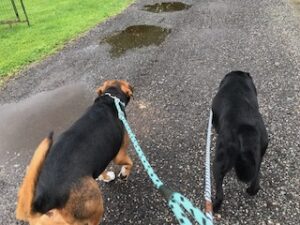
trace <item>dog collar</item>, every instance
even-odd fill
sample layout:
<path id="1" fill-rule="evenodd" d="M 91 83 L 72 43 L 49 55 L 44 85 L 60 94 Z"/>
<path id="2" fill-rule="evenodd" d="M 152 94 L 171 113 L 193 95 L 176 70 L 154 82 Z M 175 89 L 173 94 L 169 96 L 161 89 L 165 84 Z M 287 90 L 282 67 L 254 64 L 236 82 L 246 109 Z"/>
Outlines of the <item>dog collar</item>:
<path id="1" fill-rule="evenodd" d="M 112 98 L 113 99 L 117 100 L 124 108 L 126 106 L 124 102 L 123 102 L 117 97 L 113 96 L 109 93 L 105 93 L 104 95 L 106 95 Z"/>

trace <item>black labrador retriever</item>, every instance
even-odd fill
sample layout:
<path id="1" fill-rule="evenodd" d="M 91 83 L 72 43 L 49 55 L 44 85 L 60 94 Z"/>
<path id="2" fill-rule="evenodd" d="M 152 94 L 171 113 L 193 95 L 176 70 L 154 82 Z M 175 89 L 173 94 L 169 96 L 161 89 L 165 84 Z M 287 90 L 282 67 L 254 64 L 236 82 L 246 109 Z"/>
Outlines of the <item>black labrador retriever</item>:
<path id="1" fill-rule="evenodd" d="M 217 139 L 215 160 L 214 165 L 214 177 L 216 185 L 216 195 L 213 204 L 213 209 L 215 213 L 220 209 L 223 199 L 223 192 L 222 183 L 225 176 L 234 166 L 238 179 L 244 182 L 251 183 L 247 190 L 248 195 L 255 195 L 260 188 L 259 183 L 259 174 L 260 166 L 268 145 L 268 137 L 265 125 L 259 110 L 257 98 L 257 92 L 250 74 L 242 71 L 234 71 L 227 74 L 221 82 L 217 95 L 214 97 L 212 105 L 213 117 L 213 125 L 218 135 Z"/>

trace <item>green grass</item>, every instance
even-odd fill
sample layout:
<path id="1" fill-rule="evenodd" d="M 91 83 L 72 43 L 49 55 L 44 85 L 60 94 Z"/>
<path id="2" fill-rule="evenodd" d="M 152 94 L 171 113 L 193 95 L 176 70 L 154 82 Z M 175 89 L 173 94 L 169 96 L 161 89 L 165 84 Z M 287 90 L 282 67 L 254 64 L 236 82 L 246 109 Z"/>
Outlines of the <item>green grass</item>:
<path id="1" fill-rule="evenodd" d="M 45 0 L 24 0 L 31 27 L 29 27 L 25 24 L 16 24 L 11 27 L 8 25 L 0 25 L 0 80 L 13 74 L 25 66 L 42 58 L 56 51 L 62 47 L 64 43 L 70 40 L 109 17 L 117 14 L 127 7 L 127 6 L 135 0 Z M 3 6 L 0 1 L 0 20 L 6 19 L 10 17 L 12 12 Z M 19 4 L 18 6 L 20 14 L 24 17 Z M 10 0 L 4 0 L 3 2 Z"/>

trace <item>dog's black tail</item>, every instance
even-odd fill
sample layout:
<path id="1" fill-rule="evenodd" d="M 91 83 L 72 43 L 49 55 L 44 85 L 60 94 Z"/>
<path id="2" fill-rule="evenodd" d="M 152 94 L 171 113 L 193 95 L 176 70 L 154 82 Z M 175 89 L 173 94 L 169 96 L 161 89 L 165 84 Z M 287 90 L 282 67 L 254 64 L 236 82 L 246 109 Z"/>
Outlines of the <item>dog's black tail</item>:
<path id="1" fill-rule="evenodd" d="M 256 157 L 258 149 L 256 149 L 258 145 L 257 134 L 256 130 L 251 126 L 246 125 L 241 128 L 239 133 L 240 133 L 239 137 L 240 149 L 235 165 L 235 169 L 237 176 L 241 181 L 245 182 L 249 182 L 254 178 L 256 171 L 257 165 L 258 167 Z"/>

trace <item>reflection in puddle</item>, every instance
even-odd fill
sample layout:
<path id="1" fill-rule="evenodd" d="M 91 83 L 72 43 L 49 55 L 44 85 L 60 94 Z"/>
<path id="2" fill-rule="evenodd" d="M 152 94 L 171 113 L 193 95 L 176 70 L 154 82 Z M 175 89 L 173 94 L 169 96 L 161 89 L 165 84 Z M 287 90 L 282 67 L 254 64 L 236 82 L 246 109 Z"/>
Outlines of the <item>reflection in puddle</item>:
<path id="1" fill-rule="evenodd" d="M 71 125 L 85 111 L 87 107 L 93 103 L 93 95 L 86 89 L 84 85 L 78 84 L 64 87 L 48 92 L 44 92 L 17 103 L 7 104 L 0 106 L 0 156 L 0 165 L 7 163 L 9 159 L 21 163 L 27 163 L 33 152 L 41 140 L 52 130 L 54 131 L 55 137 Z M 25 156 L 26 160 L 20 160 L 24 158 Z"/>
<path id="2" fill-rule="evenodd" d="M 111 57 L 119 57 L 123 54 L 129 49 L 145 47 L 152 45 L 158 46 L 164 41 L 166 37 L 171 31 L 170 29 L 160 27 L 156 26 L 146 25 L 137 25 L 128 27 L 124 30 L 105 38 L 104 41 L 112 46 L 110 51 Z"/>
<path id="3" fill-rule="evenodd" d="M 146 11 L 153 12 L 153 13 L 170 12 L 185 10 L 190 8 L 191 6 L 192 5 L 188 5 L 181 2 L 164 2 L 162 3 L 158 3 L 151 5 L 145 5 L 143 9 Z"/>

